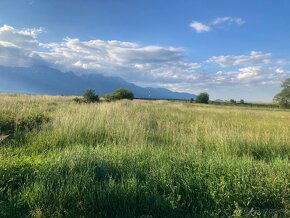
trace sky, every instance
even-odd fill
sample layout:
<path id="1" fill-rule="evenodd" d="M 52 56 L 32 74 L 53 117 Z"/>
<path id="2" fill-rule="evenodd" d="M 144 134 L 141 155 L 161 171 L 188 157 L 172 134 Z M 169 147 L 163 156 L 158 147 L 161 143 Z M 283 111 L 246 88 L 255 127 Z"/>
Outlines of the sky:
<path id="1" fill-rule="evenodd" d="M 244 99 L 248 101 L 271 101 L 280 88 L 281 81 L 290 77 L 290 0 L 175 0 L 48 0 L 0 0 L 0 65 L 27 67 L 40 64 L 49 66 L 65 72 L 71 71 L 77 74 L 96 74 L 101 73 L 108 76 L 117 76 L 141 86 L 162 87 L 175 91 L 193 93 L 208 92 L 211 99 Z"/>

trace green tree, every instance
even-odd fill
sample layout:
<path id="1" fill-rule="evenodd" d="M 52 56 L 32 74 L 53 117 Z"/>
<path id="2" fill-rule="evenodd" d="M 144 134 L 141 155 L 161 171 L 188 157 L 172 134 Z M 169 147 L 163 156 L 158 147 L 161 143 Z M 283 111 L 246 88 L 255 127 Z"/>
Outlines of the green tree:
<path id="1" fill-rule="evenodd" d="M 235 104 L 236 104 L 236 101 L 234 99 L 230 99 L 230 103 Z"/>
<path id="2" fill-rule="evenodd" d="M 242 98 L 240 101 L 240 104 L 245 104 L 245 102 Z"/>
<path id="3" fill-rule="evenodd" d="M 281 92 L 277 94 L 274 98 L 274 101 L 278 102 L 280 106 L 286 108 L 290 108 L 290 78 L 287 79 L 283 82 L 281 86 L 282 88 Z"/>
<path id="4" fill-rule="evenodd" d="M 85 91 L 83 95 L 84 101 L 84 102 L 88 103 L 92 103 L 97 102 L 99 101 L 99 97 L 95 92 L 94 90 L 90 89 L 89 89 Z"/>
<path id="5" fill-rule="evenodd" d="M 201 93 L 197 96 L 195 101 L 197 102 L 195 103 L 201 103 L 208 104 L 209 100 L 209 94 L 205 92 L 204 92 L 202 93 Z"/>
<path id="6" fill-rule="evenodd" d="M 130 99 L 130 100 L 134 99 L 134 95 L 133 92 L 127 89 L 124 89 L 123 88 L 115 90 L 112 94 L 107 94 L 103 96 L 106 101 L 118 100 L 123 99 Z"/>

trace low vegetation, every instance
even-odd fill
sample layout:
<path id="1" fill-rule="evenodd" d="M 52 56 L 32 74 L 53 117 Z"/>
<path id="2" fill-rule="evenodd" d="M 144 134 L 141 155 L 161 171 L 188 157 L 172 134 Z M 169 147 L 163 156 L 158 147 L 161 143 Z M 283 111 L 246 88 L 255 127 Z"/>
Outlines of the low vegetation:
<path id="1" fill-rule="evenodd" d="M 125 99 L 133 100 L 134 99 L 134 95 L 133 92 L 127 89 L 120 88 L 120 89 L 115 90 L 114 92 L 110 94 L 106 94 L 103 96 L 102 97 L 103 100 L 107 102 Z M 100 101 L 99 95 L 93 90 L 91 89 L 85 90 L 82 98 L 78 97 L 75 97 L 73 100 L 77 103 L 95 103 Z"/>
<path id="2" fill-rule="evenodd" d="M 0 95 L 0 125 L 1 135 L 10 137 L 0 141 L 0 217 L 289 217 L 289 191 L 290 115 L 289 110 L 265 108 L 193 104 L 182 102 L 126 100 L 91 104 L 77 104 L 68 97 Z"/>
<path id="3" fill-rule="evenodd" d="M 104 95 L 103 97 L 105 101 L 111 101 L 125 99 L 133 100 L 134 99 L 134 95 L 133 92 L 127 89 L 120 88 L 120 89 L 115 90 L 113 93 Z"/>
<path id="4" fill-rule="evenodd" d="M 195 102 L 198 103 L 208 104 L 209 102 L 209 94 L 204 92 L 205 93 L 200 93 L 200 94 L 196 96 Z"/>
<path id="5" fill-rule="evenodd" d="M 89 89 L 85 91 L 84 92 L 83 97 L 81 98 L 77 97 L 73 99 L 76 103 L 94 103 L 99 102 L 99 97 L 94 90 L 90 89 Z"/>

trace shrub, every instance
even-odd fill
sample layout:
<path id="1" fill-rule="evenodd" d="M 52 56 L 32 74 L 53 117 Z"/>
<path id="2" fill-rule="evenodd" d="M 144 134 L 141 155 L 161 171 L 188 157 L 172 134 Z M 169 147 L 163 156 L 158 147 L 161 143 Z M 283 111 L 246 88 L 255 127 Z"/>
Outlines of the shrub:
<path id="1" fill-rule="evenodd" d="M 0 143 L 6 142 L 9 141 L 14 141 L 14 144 L 18 143 L 23 143 L 26 137 L 27 133 L 28 133 L 35 130 L 37 131 L 41 130 L 42 126 L 50 121 L 50 117 L 47 116 L 43 114 L 35 114 L 17 119 L 13 118 L 3 119 L 5 120 L 0 120 Z"/>
<path id="2" fill-rule="evenodd" d="M 197 102 L 195 103 L 201 103 L 208 104 L 209 100 L 209 94 L 204 92 L 205 93 L 201 93 L 197 96 L 195 101 Z"/>
<path id="3" fill-rule="evenodd" d="M 245 104 L 245 102 L 242 98 L 240 101 L 240 104 Z"/>
<path id="4" fill-rule="evenodd" d="M 0 120 L 0 133 L 3 134 L 9 135 L 10 134 L 14 132 L 15 127 L 15 123 L 14 119 L 3 119 L 5 120 Z"/>
<path id="5" fill-rule="evenodd" d="M 97 102 L 99 101 L 99 97 L 95 92 L 94 90 L 90 89 L 89 89 L 85 91 L 83 95 L 84 101 L 84 102 L 88 103 L 92 103 Z"/>
<path id="6" fill-rule="evenodd" d="M 31 131 L 35 129 L 37 130 L 41 129 L 42 125 L 49 122 L 50 120 L 50 118 L 43 114 L 37 114 L 35 115 L 31 115 L 27 117 L 24 118 L 18 122 L 17 126 L 17 130 L 20 131 Z"/>
<path id="7" fill-rule="evenodd" d="M 230 103 L 235 104 L 236 104 L 236 101 L 234 99 L 230 99 Z"/>
<path id="8" fill-rule="evenodd" d="M 189 101 L 191 102 L 189 103 L 191 103 L 195 102 L 194 101 L 193 97 L 192 99 L 191 97 Z"/>
<path id="9" fill-rule="evenodd" d="M 105 94 L 104 96 L 103 94 L 103 99 L 108 102 L 112 101 L 113 99 L 112 94 Z"/>
<path id="10" fill-rule="evenodd" d="M 123 88 L 115 90 L 112 94 L 107 94 L 102 97 L 107 101 L 117 100 L 126 99 L 132 100 L 134 99 L 134 95 L 133 92 L 127 89 L 121 89 Z"/>
<path id="11" fill-rule="evenodd" d="M 84 99 L 77 97 L 76 97 L 72 100 L 75 101 L 77 103 L 83 103 L 84 101 Z"/>
<path id="12" fill-rule="evenodd" d="M 39 129 L 38 130 L 42 127 L 42 125 L 49 122 L 50 120 L 50 118 L 43 114 L 36 114 L 34 115 L 30 115 L 26 117 L 20 118 L 22 119 L 16 120 L 12 119 L 0 120 L 0 133 L 8 135 L 11 134 L 15 133 L 17 131 L 21 132 L 26 131 L 31 131 L 35 129 Z"/>

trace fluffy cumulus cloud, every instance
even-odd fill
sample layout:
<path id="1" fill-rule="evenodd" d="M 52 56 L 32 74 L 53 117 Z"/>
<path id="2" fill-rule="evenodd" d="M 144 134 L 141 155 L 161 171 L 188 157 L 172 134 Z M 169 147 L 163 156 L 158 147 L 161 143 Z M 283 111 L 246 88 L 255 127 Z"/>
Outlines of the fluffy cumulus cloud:
<path id="1" fill-rule="evenodd" d="M 193 20 L 190 24 L 190 27 L 196 31 L 198 33 L 207 32 L 211 31 L 211 27 L 207 25 L 200 22 L 194 21 Z"/>
<path id="2" fill-rule="evenodd" d="M 0 65 L 16 66 L 20 65 L 21 66 L 27 66 L 32 64 L 39 58 L 35 51 L 39 48 L 40 44 L 37 39 L 38 34 L 42 33 L 42 29 L 16 29 L 11 26 L 5 25 L 0 28 Z"/>
<path id="3" fill-rule="evenodd" d="M 79 39 L 67 38 L 59 42 L 43 43 L 39 40 L 38 35 L 44 31 L 41 29 L 18 29 L 5 25 L 0 28 L 0 65 L 13 66 L 29 66 L 41 63 L 65 71 L 72 71 L 79 74 L 86 73 L 101 73 L 110 76 L 119 76 L 131 82 L 146 86 L 165 87 L 177 91 L 185 91 L 194 93 L 214 87 L 220 87 L 257 84 L 263 85 L 280 83 L 281 80 L 289 76 L 289 66 L 286 64 L 273 59 L 271 53 L 253 51 L 249 54 L 238 55 L 234 56 L 228 55 L 214 56 L 203 62 L 199 63 L 192 61 L 188 61 L 183 48 L 158 46 L 154 45 L 143 45 L 138 43 L 113 40 L 97 40 L 83 41 Z"/>
<path id="4" fill-rule="evenodd" d="M 40 57 L 49 63 L 54 67 L 67 71 L 69 70 L 81 73 L 105 73 L 111 75 L 120 76 L 132 82 L 155 83 L 153 82 L 160 83 L 160 81 L 167 81 L 176 82 L 195 73 L 195 70 L 201 66 L 199 64 L 192 62 L 186 62 L 184 59 L 184 52 L 182 48 L 154 46 L 143 46 L 137 43 L 117 41 L 115 40 L 109 41 L 99 40 L 81 41 L 77 39 L 66 38 L 63 42 L 43 45 L 48 51 L 38 52 L 37 53 Z"/>
<path id="5" fill-rule="evenodd" d="M 236 78 L 239 80 L 252 80 L 259 79 L 259 72 L 261 71 L 261 67 L 259 66 L 253 66 L 255 67 L 250 67 L 240 68 Z"/>
<path id="6" fill-rule="evenodd" d="M 74 65 L 86 69 L 93 69 L 97 66 L 107 67 L 112 66 L 126 66 L 134 64 L 139 66 L 150 63 L 150 64 L 167 63 L 174 61 L 180 61 L 183 57 L 183 49 L 171 47 L 149 46 L 142 46 L 136 43 L 118 41 L 114 40 L 110 41 L 99 40 L 81 41 L 78 39 L 73 39 L 67 38 L 62 42 L 43 45 L 50 50 L 46 52 L 39 53 L 42 57 L 58 64 L 70 66 Z"/>
<path id="7" fill-rule="evenodd" d="M 284 72 L 285 71 L 281 68 L 278 68 L 274 71 L 278 74 L 283 74 Z"/>
<path id="8" fill-rule="evenodd" d="M 205 62 L 210 63 L 212 63 L 217 64 L 223 67 L 234 66 L 244 65 L 261 64 L 270 64 L 271 62 L 271 58 L 272 54 L 270 53 L 266 53 L 257 51 L 253 51 L 248 55 L 240 55 L 234 56 L 230 55 L 214 56 L 210 58 Z"/>

